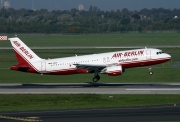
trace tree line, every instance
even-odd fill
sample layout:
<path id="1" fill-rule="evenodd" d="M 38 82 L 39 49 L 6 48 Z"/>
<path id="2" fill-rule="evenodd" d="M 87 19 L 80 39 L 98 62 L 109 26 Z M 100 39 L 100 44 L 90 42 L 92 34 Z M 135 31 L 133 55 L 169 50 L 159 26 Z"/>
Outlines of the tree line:
<path id="1" fill-rule="evenodd" d="M 27 9 L 22 9 L 16 10 L 12 8 L 7 9 L 3 8 L 0 9 L 0 33 L 58 33 L 99 33 L 118 32 L 137 31 L 141 32 L 146 31 L 160 31 L 167 30 L 180 31 L 180 9 L 169 9 L 159 8 L 147 9 L 145 8 L 138 11 L 131 11 L 126 8 L 121 10 L 101 11 L 98 7 L 94 6 L 90 6 L 89 11 L 80 11 L 74 8 L 70 10 L 57 10 L 49 11 L 46 9 L 37 10 L 35 11 Z"/>

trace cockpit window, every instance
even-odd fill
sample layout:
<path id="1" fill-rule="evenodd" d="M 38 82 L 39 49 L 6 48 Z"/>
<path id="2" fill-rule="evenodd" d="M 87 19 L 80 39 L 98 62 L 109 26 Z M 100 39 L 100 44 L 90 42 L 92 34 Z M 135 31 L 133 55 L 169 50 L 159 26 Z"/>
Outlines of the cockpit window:
<path id="1" fill-rule="evenodd" d="M 158 51 L 160 52 L 156 52 L 157 55 L 165 53 L 162 51 Z"/>

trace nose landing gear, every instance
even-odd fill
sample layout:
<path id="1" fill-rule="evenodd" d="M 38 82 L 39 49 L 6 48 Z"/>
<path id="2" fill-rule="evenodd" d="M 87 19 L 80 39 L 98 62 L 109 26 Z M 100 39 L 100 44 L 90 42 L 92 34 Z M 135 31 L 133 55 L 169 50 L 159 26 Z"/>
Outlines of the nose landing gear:
<path id="1" fill-rule="evenodd" d="M 153 75 L 153 72 L 151 66 L 148 67 L 149 73 L 149 75 Z"/>

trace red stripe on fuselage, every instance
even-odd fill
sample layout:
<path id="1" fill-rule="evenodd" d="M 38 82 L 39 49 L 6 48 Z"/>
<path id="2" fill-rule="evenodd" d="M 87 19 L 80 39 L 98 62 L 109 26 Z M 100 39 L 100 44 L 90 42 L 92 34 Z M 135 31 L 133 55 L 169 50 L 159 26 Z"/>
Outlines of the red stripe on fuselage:
<path id="1" fill-rule="evenodd" d="M 43 74 L 56 75 L 64 75 L 77 74 L 85 74 L 89 73 L 88 70 L 82 69 L 70 68 L 72 69 L 65 69 L 57 70 L 49 71 L 50 72 L 46 71 L 48 72 Z"/>
<path id="2" fill-rule="evenodd" d="M 64 70 L 57 70 L 59 71 L 55 70 L 57 71 L 52 71 L 45 74 L 54 75 L 66 75 L 75 74 L 79 74 L 78 70 L 76 69 L 68 69 Z"/>
<path id="3" fill-rule="evenodd" d="M 158 64 L 169 61 L 171 59 L 169 58 L 161 58 L 159 59 L 155 59 L 147 60 L 139 61 L 127 62 L 119 63 L 119 65 L 120 65 L 124 68 L 140 67 L 145 66 L 149 66 L 153 65 Z"/>

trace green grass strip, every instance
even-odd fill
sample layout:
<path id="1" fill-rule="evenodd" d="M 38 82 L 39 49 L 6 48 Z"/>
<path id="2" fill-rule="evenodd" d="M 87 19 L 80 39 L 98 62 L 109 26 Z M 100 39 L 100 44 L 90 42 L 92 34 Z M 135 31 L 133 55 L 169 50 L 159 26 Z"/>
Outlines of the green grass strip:
<path id="1" fill-rule="evenodd" d="M 26 44 L 31 47 L 38 46 L 84 46 L 154 46 L 152 45 L 160 46 L 165 45 L 163 46 L 175 45 L 179 45 L 179 41 L 180 35 L 179 33 L 127 33 L 125 34 L 106 34 L 80 35 L 27 35 L 29 34 L 25 35 L 18 34 L 18 37 Z M 11 47 L 11 45 L 9 41 L 3 41 L 0 43 L 0 47 Z M 8 38 L 13 37 L 15 36 L 13 35 L 8 35 Z"/>
<path id="2" fill-rule="evenodd" d="M 100 108 L 115 107 L 140 106 L 161 105 L 165 105 L 169 104 L 173 105 L 176 104 L 180 104 L 180 95 L 108 95 L 88 94 L 74 94 L 76 95 L 68 94 L 69 95 L 62 94 L 59 95 L 57 94 L 36 95 L 32 95 L 28 94 L 29 95 L 22 95 L 18 94 L 16 95 L 0 95 L 0 110 L 1 112 L 10 111 L 17 111 L 38 110 L 49 110 L 66 109 L 87 108 Z M 113 96 L 114 97 L 109 97 L 109 96 Z"/>

